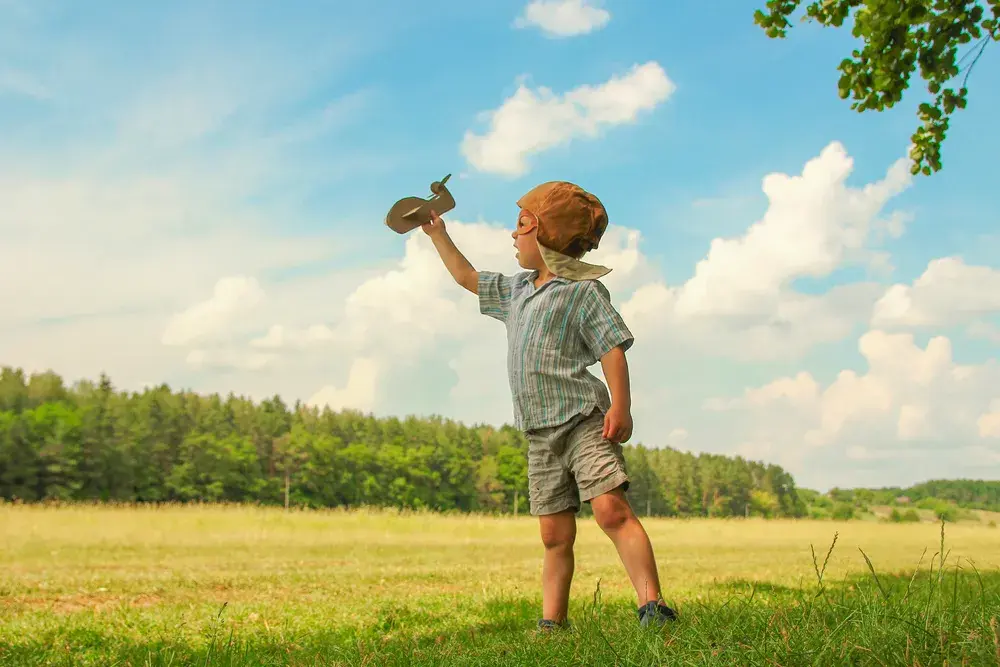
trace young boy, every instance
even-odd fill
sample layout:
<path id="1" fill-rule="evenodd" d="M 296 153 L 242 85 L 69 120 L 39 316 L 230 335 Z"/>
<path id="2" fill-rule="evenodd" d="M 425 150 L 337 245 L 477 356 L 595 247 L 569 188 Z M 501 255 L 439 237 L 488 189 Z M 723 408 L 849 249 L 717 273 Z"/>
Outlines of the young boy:
<path id="1" fill-rule="evenodd" d="M 478 272 L 453 244 L 440 217 L 433 212 L 431 222 L 423 226 L 455 281 L 479 297 L 480 312 L 506 324 L 508 345 L 507 366 L 516 426 L 525 432 L 528 442 L 529 512 L 539 517 L 544 553 L 542 578 L 543 606 L 539 629 L 546 630 L 566 625 L 574 561 L 576 517 L 582 502 L 590 502 L 597 523 L 613 542 L 636 591 L 639 604 L 638 614 L 641 625 L 660 625 L 677 617 L 674 610 L 663 604 L 654 557 L 649 538 L 624 495 L 629 485 L 621 444 L 631 436 L 630 389 L 625 353 L 634 339 L 612 304 L 607 289 L 597 280 L 610 270 L 580 261 L 582 254 L 597 247 L 609 221 L 600 200 L 574 184 L 559 181 L 541 184 L 517 201 L 520 210 L 513 238 L 518 263 L 526 270 L 510 277 L 494 272 Z M 600 360 L 610 390 L 586 369 Z"/>

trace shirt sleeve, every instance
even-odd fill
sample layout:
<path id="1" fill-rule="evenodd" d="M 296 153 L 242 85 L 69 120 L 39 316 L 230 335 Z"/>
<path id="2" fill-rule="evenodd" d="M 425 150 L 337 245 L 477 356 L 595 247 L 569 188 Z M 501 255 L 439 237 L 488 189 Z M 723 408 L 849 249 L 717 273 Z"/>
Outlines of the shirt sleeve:
<path id="1" fill-rule="evenodd" d="M 511 278 L 496 272 L 479 271 L 478 276 L 478 293 L 480 313 L 506 323 L 509 313 L 512 290 L 512 282 Z"/>
<path id="2" fill-rule="evenodd" d="M 585 344 L 596 359 L 600 359 L 615 347 L 621 346 L 625 352 L 632 346 L 634 339 L 621 316 L 611 303 L 610 294 L 604 285 L 597 281 L 589 281 L 584 288 L 584 296 L 581 309 L 580 333 Z"/>

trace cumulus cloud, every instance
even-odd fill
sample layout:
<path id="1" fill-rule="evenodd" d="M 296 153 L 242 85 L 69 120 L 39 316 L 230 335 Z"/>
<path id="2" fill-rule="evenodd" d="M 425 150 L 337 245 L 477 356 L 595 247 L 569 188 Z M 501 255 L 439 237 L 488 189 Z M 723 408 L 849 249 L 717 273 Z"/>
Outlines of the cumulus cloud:
<path id="1" fill-rule="evenodd" d="M 377 360 L 369 358 L 357 358 L 351 365 L 346 385 L 343 389 L 339 389 L 332 385 L 328 385 L 321 388 L 306 401 L 307 405 L 320 408 L 327 407 L 335 411 L 350 409 L 368 412 L 372 410 L 375 403 L 377 387 L 377 381 L 380 370 Z"/>
<path id="2" fill-rule="evenodd" d="M 286 327 L 278 324 L 270 326 L 266 334 L 250 341 L 250 346 L 254 348 L 267 349 L 300 349 L 314 345 L 333 342 L 337 339 L 336 333 L 329 326 L 322 324 L 316 324 L 303 328 Z"/>
<path id="3" fill-rule="evenodd" d="M 765 443 L 771 454 L 787 453 L 808 460 L 817 450 L 834 448 L 850 459 L 894 461 L 905 457 L 931 459 L 937 464 L 970 447 L 986 448 L 982 440 L 997 435 L 1000 403 L 994 398 L 1000 390 L 1000 368 L 994 360 L 981 364 L 964 365 L 954 362 L 950 340 L 942 335 L 931 338 L 923 348 L 916 343 L 912 334 L 872 330 L 860 337 L 858 349 L 868 368 L 864 373 L 845 368 L 825 387 L 808 370 L 745 390 L 741 397 L 718 398 L 705 402 L 708 409 L 741 412 L 749 417 L 745 425 L 758 443 Z"/>
<path id="4" fill-rule="evenodd" d="M 698 262 L 691 278 L 674 288 L 659 280 L 640 287 L 622 308 L 636 327 L 649 336 L 678 334 L 702 345 L 704 351 L 744 359 L 766 359 L 799 354 L 818 343 L 840 340 L 851 334 L 855 326 L 866 317 L 882 288 L 875 284 L 859 283 L 834 287 L 819 295 L 799 293 L 793 284 L 800 278 L 823 279 L 844 265 L 867 259 L 874 233 L 892 226 L 895 216 L 881 217 L 885 205 L 911 183 L 905 160 L 894 162 L 883 179 L 857 188 L 845 183 L 853 168 L 853 161 L 839 142 L 832 142 L 816 157 L 808 161 L 800 175 L 768 174 L 761 184 L 770 204 L 765 214 L 738 237 L 713 239 L 705 258 Z"/>
<path id="5" fill-rule="evenodd" d="M 533 0 L 524 9 L 522 15 L 515 20 L 515 26 L 519 28 L 538 27 L 549 37 L 562 38 L 586 34 L 603 28 L 611 18 L 610 12 L 586 0 Z"/>
<path id="6" fill-rule="evenodd" d="M 223 349 L 193 349 L 186 355 L 186 362 L 193 367 L 199 369 L 258 371 L 269 367 L 277 360 L 277 356 L 273 354 L 252 353 L 234 349 L 221 348 Z"/>
<path id="7" fill-rule="evenodd" d="M 568 144 L 576 138 L 594 138 L 607 128 L 635 122 L 642 113 L 650 112 L 674 93 L 676 86 L 657 62 L 636 64 L 626 73 L 596 86 L 582 85 L 560 95 L 545 87 L 533 90 L 523 85 L 497 109 L 483 114 L 490 127 L 483 136 L 467 130 L 461 145 L 461 151 L 471 166 L 480 171 L 515 177 L 528 172 L 528 156 Z"/>
<path id="8" fill-rule="evenodd" d="M 175 315 L 170 321 L 162 337 L 162 341 L 165 345 L 176 346 L 188 345 L 215 338 L 226 333 L 233 320 L 241 314 L 257 306 L 263 298 L 263 292 L 255 278 L 243 276 L 233 276 L 220 279 L 216 284 L 211 297 Z"/>
<path id="9" fill-rule="evenodd" d="M 996 399 L 990 405 L 988 411 L 983 413 L 977 421 L 978 432 L 981 438 L 991 438 L 1000 439 L 1000 399 Z"/>
<path id="10" fill-rule="evenodd" d="M 968 265 L 959 257 L 944 257 L 931 260 L 926 269 L 911 285 L 897 284 L 890 287 L 875 305 L 871 321 L 872 326 L 884 328 L 907 328 L 940 327 L 971 323 L 974 327 L 971 333 L 982 332 L 989 338 L 989 323 L 983 323 L 980 318 L 1000 312 L 1000 270 L 985 266 Z"/>
<path id="11" fill-rule="evenodd" d="M 760 407 L 780 401 L 784 401 L 791 406 L 801 409 L 809 408 L 815 401 L 819 393 L 819 386 L 810 373 L 803 371 L 794 376 L 781 378 L 760 387 L 747 389 L 742 397 L 730 399 L 716 398 L 711 398 L 705 401 L 704 408 L 713 411 L 722 411 L 747 407 L 747 408 Z"/>
<path id="12" fill-rule="evenodd" d="M 469 421 L 505 422 L 512 418 L 504 366 L 505 328 L 479 314 L 476 297 L 455 284 L 427 236 L 415 232 L 405 239 L 403 257 L 392 267 L 375 272 L 344 293 L 342 301 L 320 311 L 307 308 L 286 308 L 279 321 L 262 319 L 276 316 L 275 306 L 289 298 L 289 293 L 267 294 L 231 319 L 230 336 L 206 339 L 226 341 L 209 349 L 197 345 L 188 354 L 187 361 L 196 367 L 256 371 L 280 369 L 289 374 L 332 357 L 358 361 L 345 387 L 314 385 L 311 396 L 331 404 L 348 404 L 347 398 L 364 386 L 365 401 L 349 403 L 354 407 L 375 406 L 385 410 L 407 410 L 375 388 L 392 368 L 393 388 L 405 399 L 432 394 L 440 405 L 434 411 Z M 497 225 L 449 220 L 447 226 L 457 245 L 477 268 L 512 274 L 521 270 L 516 263 L 509 229 Z M 656 271 L 638 249 L 640 235 L 634 230 L 616 227 L 607 233 L 599 249 L 589 257 L 614 269 L 606 283 L 617 300 Z M 402 387 L 401 370 L 427 368 L 427 374 L 414 370 L 420 386 L 409 389 Z M 217 309 L 198 304 L 187 312 L 215 313 Z M 186 317 L 185 321 L 191 328 L 207 318 Z M 245 334 L 259 325 L 260 334 Z M 213 302 L 231 303 L 213 296 Z M 301 296 L 295 304 L 308 303 Z"/>
<path id="13" fill-rule="evenodd" d="M 434 373 L 438 377 L 446 367 L 454 376 L 454 383 L 442 398 L 451 401 L 449 414 L 472 421 L 506 422 L 512 417 L 504 369 L 505 332 L 501 325 L 479 314 L 476 297 L 457 285 L 446 270 L 428 237 L 418 233 L 406 238 L 403 258 L 392 268 L 366 279 L 347 295 L 335 325 L 316 324 L 295 329 L 275 323 L 264 336 L 251 343 L 257 349 L 289 349 L 333 340 L 339 353 L 367 358 L 386 368 L 417 364 L 429 357 L 443 357 L 443 365 Z M 509 275 L 521 270 L 516 263 L 509 229 L 498 225 L 448 220 L 448 229 L 457 245 L 477 269 L 501 271 Z M 638 276 L 646 276 L 652 269 L 637 249 L 639 234 L 631 229 L 611 229 L 590 259 L 610 265 L 615 281 L 606 281 L 612 293 L 623 294 Z"/>
<path id="14" fill-rule="evenodd" d="M 769 207 L 763 218 L 752 225 L 742 237 L 712 240 L 707 256 L 696 265 L 695 274 L 677 293 L 675 311 L 682 317 L 714 315 L 739 317 L 772 309 L 793 280 L 802 277 L 824 277 L 840 266 L 852 253 L 864 248 L 878 215 L 887 202 L 910 184 L 910 176 L 902 160 L 891 166 L 884 179 L 862 189 L 850 188 L 845 181 L 853 169 L 853 162 L 842 145 L 835 141 L 806 164 L 800 176 L 773 173 L 764 178 L 762 188 L 769 201 Z"/>
<path id="15" fill-rule="evenodd" d="M 678 427 L 671 430 L 667 435 L 664 441 L 666 445 L 676 449 L 680 449 L 683 448 L 688 438 L 689 434 L 685 428 Z"/>

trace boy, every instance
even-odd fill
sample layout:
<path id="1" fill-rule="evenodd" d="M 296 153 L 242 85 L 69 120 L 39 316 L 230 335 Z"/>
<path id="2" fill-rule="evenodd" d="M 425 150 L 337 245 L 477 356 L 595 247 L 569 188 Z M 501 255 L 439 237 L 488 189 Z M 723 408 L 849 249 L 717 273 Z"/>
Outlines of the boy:
<path id="1" fill-rule="evenodd" d="M 478 295 L 481 313 L 506 323 L 508 344 L 507 366 L 516 426 L 525 432 L 528 442 L 529 512 L 539 517 L 544 553 L 542 578 L 543 606 L 539 629 L 546 630 L 566 626 L 570 587 L 573 574 L 576 515 L 584 501 L 591 504 L 596 521 L 613 542 L 636 591 L 639 604 L 638 614 L 641 625 L 661 625 L 677 614 L 662 602 L 654 557 L 648 536 L 624 496 L 629 484 L 621 444 L 631 436 L 630 391 L 625 353 L 634 340 L 610 301 L 608 290 L 597 280 L 610 270 L 580 261 L 582 254 L 596 247 L 608 224 L 607 213 L 598 198 L 573 184 L 560 181 L 539 185 L 517 201 L 520 210 L 513 238 L 518 262 L 526 271 L 510 277 L 493 272 L 478 272 L 452 243 L 441 218 L 433 211 L 431 222 L 423 226 L 453 278 L 468 291 Z M 586 369 L 599 360 L 611 391 Z"/>

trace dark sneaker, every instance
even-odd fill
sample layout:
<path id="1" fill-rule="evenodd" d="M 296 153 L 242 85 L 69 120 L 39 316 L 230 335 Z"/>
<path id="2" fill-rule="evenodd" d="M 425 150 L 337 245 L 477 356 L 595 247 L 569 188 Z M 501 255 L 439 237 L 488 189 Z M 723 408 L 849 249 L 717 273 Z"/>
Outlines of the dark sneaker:
<path id="1" fill-rule="evenodd" d="M 570 625 L 568 621 L 558 622 L 548 619 L 540 619 L 538 622 L 538 632 L 550 632 L 556 630 L 568 629 Z"/>
<path id="2" fill-rule="evenodd" d="M 648 626 L 652 624 L 657 627 L 661 627 L 669 621 L 677 620 L 677 612 L 664 604 L 655 601 L 651 601 L 638 609 L 638 614 L 641 626 Z"/>

